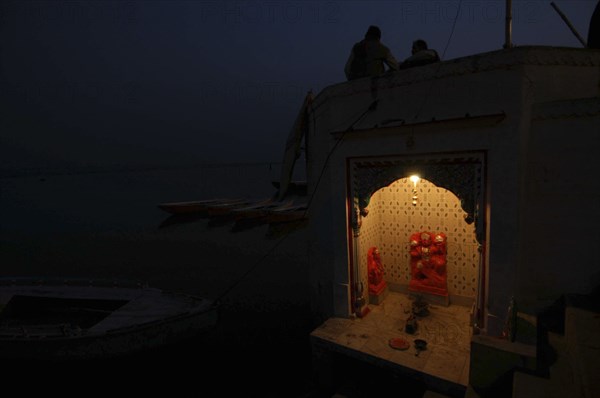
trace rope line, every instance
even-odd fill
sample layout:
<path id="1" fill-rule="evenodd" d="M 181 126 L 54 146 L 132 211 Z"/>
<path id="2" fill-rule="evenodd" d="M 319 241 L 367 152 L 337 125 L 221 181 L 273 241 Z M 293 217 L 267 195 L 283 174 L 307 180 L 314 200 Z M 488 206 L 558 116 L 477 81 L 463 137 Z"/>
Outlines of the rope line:
<path id="1" fill-rule="evenodd" d="M 445 59 L 445 56 L 450 44 L 452 38 L 455 31 L 456 26 L 461 10 L 462 0 L 459 0 L 457 10 L 450 33 L 441 57 L 442 60 Z M 433 84 L 433 79 L 429 82 L 429 87 L 419 109 L 413 119 L 416 120 L 420 115 L 431 92 L 431 88 Z M 434 78 L 437 76 L 442 65 L 442 63 L 438 62 L 437 68 L 434 74 Z"/>
<path id="2" fill-rule="evenodd" d="M 214 303 L 218 304 L 220 301 L 236 287 L 249 275 L 265 260 L 281 245 L 286 238 L 290 236 L 291 230 L 283 236 L 251 267 L 239 278 L 214 300 Z"/>
<path id="3" fill-rule="evenodd" d="M 312 192 L 304 212 L 304 217 L 308 213 L 318 187 L 321 181 L 330 159 L 333 154 L 343 139 L 346 132 L 351 131 L 356 123 L 363 119 L 366 114 L 376 109 L 378 101 L 376 98 L 369 106 L 342 134 L 329 152 L 326 158 L 316 183 L 315 188 Z M 275 251 L 290 235 L 292 231 L 290 230 L 285 233 L 274 245 L 241 276 L 221 294 L 215 299 L 214 303 L 217 304 L 236 287 Z M 316 122 L 314 117 L 313 120 L 313 124 L 316 132 Z"/>
<path id="4" fill-rule="evenodd" d="M 376 98 L 370 105 L 367 110 L 362 113 L 340 136 L 332 148 L 329 152 L 326 158 L 314 188 L 312 192 L 309 200 L 304 214 L 307 214 L 321 181 L 330 159 L 332 155 L 335 151 L 345 136 L 348 131 L 353 131 L 354 125 L 364 118 L 368 113 L 376 109 L 378 101 Z M 313 118 L 313 125 L 316 132 L 316 120 L 317 119 Z"/>

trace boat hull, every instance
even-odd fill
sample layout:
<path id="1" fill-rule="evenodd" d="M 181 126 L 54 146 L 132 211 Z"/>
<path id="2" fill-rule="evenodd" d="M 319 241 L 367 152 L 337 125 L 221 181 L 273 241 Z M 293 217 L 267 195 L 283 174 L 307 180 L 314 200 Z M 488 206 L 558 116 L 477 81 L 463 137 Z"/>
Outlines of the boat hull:
<path id="1" fill-rule="evenodd" d="M 164 346 L 197 336 L 200 331 L 207 330 L 215 325 L 218 319 L 217 308 L 202 313 L 192 314 L 137 327 L 132 330 L 119 330 L 114 332 L 97 335 L 70 337 L 40 337 L 0 338 L 0 358 L 4 359 L 25 360 L 77 360 L 104 359 L 133 354 Z"/>
<path id="2" fill-rule="evenodd" d="M 228 205 L 232 205 L 243 202 L 241 199 L 212 199 L 208 200 L 179 202 L 162 203 L 157 206 L 164 211 L 174 215 L 184 215 L 206 213 L 210 208 Z"/>
<path id="3" fill-rule="evenodd" d="M 101 359 L 127 355 L 167 345 L 191 338 L 215 326 L 218 320 L 218 307 L 207 299 L 148 288 L 90 287 L 67 285 L 50 286 L 30 285 L 9 286 L 3 285 L 0 290 L 4 310 L 0 314 L 0 358 L 19 360 L 48 360 Z M 100 319 L 91 326 L 82 328 L 64 321 L 64 317 L 57 323 L 48 322 L 47 318 L 41 323 L 21 315 L 15 315 L 18 311 L 11 307 L 10 300 L 15 297 L 33 297 L 37 300 L 62 300 L 70 305 L 69 299 L 76 303 L 83 303 L 93 299 L 95 304 L 101 300 L 113 301 L 120 300 L 127 303 Z M 103 312 L 103 310 L 86 308 L 87 311 Z"/>

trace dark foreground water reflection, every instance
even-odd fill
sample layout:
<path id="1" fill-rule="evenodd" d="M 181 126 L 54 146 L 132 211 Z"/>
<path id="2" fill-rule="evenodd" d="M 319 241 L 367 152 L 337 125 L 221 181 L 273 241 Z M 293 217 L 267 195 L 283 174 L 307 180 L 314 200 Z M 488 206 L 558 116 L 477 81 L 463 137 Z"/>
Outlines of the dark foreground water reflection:
<path id="1" fill-rule="evenodd" d="M 0 178 L 0 244 L 1 276 L 70 277 L 143 281 L 155 287 L 221 300 L 221 316 L 217 327 L 193 339 L 160 349 L 110 360 L 54 363 L 32 362 L 3 363 L 4 375 L 23 390 L 39 389 L 45 392 L 73 392 L 74 384 L 83 383 L 77 390 L 84 394 L 100 390 L 119 392 L 124 388 L 141 392 L 162 388 L 172 392 L 202 392 L 201 396 L 287 396 L 302 391 L 303 387 L 293 389 L 294 393 L 277 393 L 286 386 L 305 386 L 310 377 L 309 330 L 305 229 L 299 228 L 277 235 L 265 224 L 237 231 L 233 222 L 215 222 L 201 217 L 165 225 L 169 215 L 157 208 L 158 203 L 221 197 L 265 198 L 276 192 L 271 182 L 278 178 L 278 167 L 267 164 L 257 164 L 189 169 L 18 176 Z"/>

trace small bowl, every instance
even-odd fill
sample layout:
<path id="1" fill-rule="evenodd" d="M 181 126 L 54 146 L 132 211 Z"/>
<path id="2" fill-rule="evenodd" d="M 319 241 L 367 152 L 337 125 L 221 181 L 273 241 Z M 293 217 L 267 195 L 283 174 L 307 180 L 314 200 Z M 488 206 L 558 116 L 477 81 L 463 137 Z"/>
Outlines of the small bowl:
<path id="1" fill-rule="evenodd" d="M 421 350 L 425 350 L 427 345 L 427 343 L 425 340 L 421 339 L 415 339 L 414 341 L 416 349 Z"/>

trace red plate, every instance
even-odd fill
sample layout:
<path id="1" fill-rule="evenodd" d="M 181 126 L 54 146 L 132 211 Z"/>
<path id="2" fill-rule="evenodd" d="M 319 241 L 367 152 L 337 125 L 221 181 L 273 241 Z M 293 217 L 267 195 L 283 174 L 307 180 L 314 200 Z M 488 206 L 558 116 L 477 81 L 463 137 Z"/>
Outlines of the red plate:
<path id="1" fill-rule="evenodd" d="M 391 338 L 389 341 L 389 346 L 393 348 L 399 350 L 405 350 L 409 348 L 410 348 L 410 343 L 406 340 L 402 338 Z"/>

